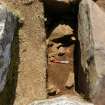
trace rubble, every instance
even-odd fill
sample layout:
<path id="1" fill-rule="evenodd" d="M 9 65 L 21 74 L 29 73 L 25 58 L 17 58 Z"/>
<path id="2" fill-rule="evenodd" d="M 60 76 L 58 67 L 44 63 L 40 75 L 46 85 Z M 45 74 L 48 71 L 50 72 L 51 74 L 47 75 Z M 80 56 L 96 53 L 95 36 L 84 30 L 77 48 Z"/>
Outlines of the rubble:
<path id="1" fill-rule="evenodd" d="M 64 37 L 65 36 L 72 35 L 73 34 L 73 30 L 70 26 L 63 24 L 62 26 L 61 24 L 57 26 L 52 32 L 49 38 L 49 40 L 52 40 Z"/>
<path id="2" fill-rule="evenodd" d="M 58 56 L 63 56 L 65 53 L 65 48 L 64 47 L 60 47 L 58 50 Z"/>
<path id="3" fill-rule="evenodd" d="M 22 4 L 27 5 L 29 5 L 33 3 L 35 1 L 33 0 L 22 0 Z"/>
<path id="4" fill-rule="evenodd" d="M 58 89 L 53 85 L 49 85 L 47 89 L 48 91 L 48 95 L 56 95 L 60 93 L 60 89 Z"/>

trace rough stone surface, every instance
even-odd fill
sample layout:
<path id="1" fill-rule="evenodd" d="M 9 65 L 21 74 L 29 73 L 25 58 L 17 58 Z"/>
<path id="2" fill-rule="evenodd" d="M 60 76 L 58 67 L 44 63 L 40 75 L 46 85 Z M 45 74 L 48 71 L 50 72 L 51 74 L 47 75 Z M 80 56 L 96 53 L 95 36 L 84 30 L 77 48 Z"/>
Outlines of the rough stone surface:
<path id="1" fill-rule="evenodd" d="M 62 26 L 61 24 L 57 26 L 52 32 L 49 38 L 49 40 L 52 40 L 64 37 L 65 36 L 72 35 L 73 33 L 73 29 L 68 25 L 63 24 Z"/>
<path id="2" fill-rule="evenodd" d="M 60 97 L 52 99 L 49 99 L 40 101 L 36 101 L 31 104 L 28 105 L 93 105 L 93 104 L 86 102 L 82 101 L 84 100 L 77 99 L 77 97 L 68 98 L 63 96 Z"/>
<path id="3" fill-rule="evenodd" d="M 16 89 L 16 96 L 14 101 L 14 105 L 27 105 L 33 101 L 34 100 L 44 99 L 47 97 L 46 86 L 46 76 L 47 62 L 46 45 L 46 36 L 44 24 L 44 16 L 43 5 L 39 0 L 35 0 L 30 6 L 21 6 L 21 2 L 20 4 L 17 4 L 18 10 L 24 19 L 25 24 L 23 26 L 20 30 L 19 33 L 19 42 L 20 40 L 19 47 L 19 57 L 20 59 L 18 67 L 18 75 Z M 20 0 L 16 0 L 18 1 Z M 15 6 L 14 8 L 16 8 Z"/>
<path id="4" fill-rule="evenodd" d="M 8 85 L 2 95 L 0 93 L 0 105 L 27 105 L 32 102 L 34 101 L 32 100 L 46 99 L 47 95 L 46 88 L 46 67 L 47 69 L 46 45 L 45 41 L 46 37 L 44 23 L 44 16 L 43 5 L 40 1 L 39 3 L 40 0 L 35 0 L 32 4 L 27 6 L 22 4 L 21 0 L 15 0 L 16 2 L 16 4 L 13 3 L 12 0 L 1 0 L 6 3 L 7 7 L 11 9 L 15 13 L 22 19 L 23 17 L 24 22 L 14 37 L 14 39 L 12 45 L 12 60 L 10 68 L 11 72 L 10 73 L 9 71 L 10 75 L 8 75 L 9 79 L 7 82 L 7 86 Z"/>
<path id="5" fill-rule="evenodd" d="M 79 33 L 78 33 L 80 44 L 80 49 L 81 55 L 80 53 L 81 59 L 80 57 L 81 64 L 78 74 L 79 77 L 78 80 L 80 90 L 86 94 L 86 95 L 90 97 L 88 98 L 95 99 L 97 102 L 96 97 L 98 97 L 98 103 L 101 103 L 96 105 L 103 105 L 105 104 L 105 102 L 104 100 L 104 104 L 102 104 L 100 99 L 101 97 L 101 99 L 105 97 L 105 94 L 99 91 L 105 89 L 105 83 L 103 79 L 105 76 L 105 27 L 105 14 L 96 3 L 91 0 L 82 0 L 79 7 Z"/>
<path id="6" fill-rule="evenodd" d="M 6 82 L 7 74 L 9 70 L 9 66 L 11 59 L 11 43 L 13 39 L 14 34 L 16 29 L 17 23 L 17 18 L 10 12 L 2 5 L 0 5 L 0 92 L 4 89 Z"/>

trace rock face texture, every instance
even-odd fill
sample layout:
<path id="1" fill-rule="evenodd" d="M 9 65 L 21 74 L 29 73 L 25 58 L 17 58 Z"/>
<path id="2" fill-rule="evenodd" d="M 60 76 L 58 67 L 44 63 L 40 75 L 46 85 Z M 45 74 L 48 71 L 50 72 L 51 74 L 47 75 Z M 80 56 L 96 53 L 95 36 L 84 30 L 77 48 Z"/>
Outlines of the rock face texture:
<path id="1" fill-rule="evenodd" d="M 23 26 L 19 31 L 19 36 L 20 40 L 19 47 L 19 57 L 20 59 L 18 67 L 18 77 L 16 89 L 16 96 L 13 105 L 27 105 L 33 101 L 34 100 L 44 99 L 47 97 L 46 86 L 46 73 L 47 65 L 46 42 L 46 36 L 44 24 L 44 16 L 43 5 L 39 0 L 35 0 L 30 6 L 24 6 L 19 3 L 17 3 L 18 10 L 19 10 L 22 16 L 25 20 L 24 19 L 25 24 Z"/>
<path id="2" fill-rule="evenodd" d="M 11 45 L 13 38 L 14 35 L 16 30 L 17 24 L 17 18 L 10 12 L 6 9 L 7 8 L 1 5 L 0 6 L 0 91 L 1 93 L 4 88 L 6 83 L 7 74 L 9 70 L 9 67 L 11 59 Z"/>
<path id="3" fill-rule="evenodd" d="M 105 27 L 105 14 L 96 3 L 91 0 L 82 0 L 79 7 L 79 27 L 78 31 L 79 31 L 78 35 L 80 43 L 80 54 L 81 58 L 80 59 L 81 63 L 79 67 L 78 76 L 78 83 L 80 91 L 84 92 L 89 98 L 94 99 L 95 99 L 96 102 L 96 97 L 98 97 L 98 103 L 97 105 L 104 105 L 105 104 L 105 100 L 104 103 L 104 104 L 101 103 L 100 97 L 104 99 L 105 95 L 104 93 L 100 92 L 100 90 L 104 90 L 105 88 L 105 83 L 103 79 L 105 76 Z"/>
<path id="4" fill-rule="evenodd" d="M 31 104 L 28 105 L 93 105 L 93 104 L 82 101 L 84 100 L 78 99 L 77 98 L 77 97 L 68 98 L 63 96 L 61 97 L 56 98 L 52 99 L 49 99 L 40 101 L 36 101 Z"/>
<path id="5" fill-rule="evenodd" d="M 64 36 L 68 36 L 73 34 L 73 30 L 70 26 L 63 24 L 62 26 L 61 24 L 57 26 L 52 32 L 49 38 L 49 40 L 52 40 L 64 37 Z"/>

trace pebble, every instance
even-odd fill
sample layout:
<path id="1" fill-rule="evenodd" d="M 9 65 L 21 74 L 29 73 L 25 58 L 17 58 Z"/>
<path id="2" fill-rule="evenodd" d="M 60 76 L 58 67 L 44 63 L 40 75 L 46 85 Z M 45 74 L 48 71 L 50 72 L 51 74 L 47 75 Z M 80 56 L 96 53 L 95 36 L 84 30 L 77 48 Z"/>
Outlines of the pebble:
<path id="1" fill-rule="evenodd" d="M 22 0 L 22 4 L 27 5 L 29 5 L 33 3 L 35 1 L 33 0 Z"/>
<path id="2" fill-rule="evenodd" d="M 65 48 L 64 47 L 60 47 L 58 51 L 58 56 L 63 56 L 65 53 Z"/>
<path id="3" fill-rule="evenodd" d="M 74 85 L 74 73 L 70 72 L 67 80 L 65 84 L 65 86 L 67 89 L 71 89 Z"/>
<path id="4" fill-rule="evenodd" d="M 75 36 L 72 36 L 71 39 L 72 41 L 76 41 L 76 40 Z"/>
<path id="5" fill-rule="evenodd" d="M 51 41 L 47 42 L 47 39 L 46 41 L 48 48 L 53 46 L 55 44 Z"/>
<path id="6" fill-rule="evenodd" d="M 22 26 L 24 24 L 24 20 L 26 19 L 23 18 L 19 18 L 19 22 Z"/>
<path id="7" fill-rule="evenodd" d="M 51 63 L 52 62 L 56 59 L 53 57 L 53 56 L 49 58 Z"/>
<path id="8" fill-rule="evenodd" d="M 57 89 L 54 85 L 50 85 L 47 90 L 48 90 L 48 94 L 51 95 L 56 95 L 60 93 L 60 89 Z"/>
<path id="9" fill-rule="evenodd" d="M 60 24 L 56 27 L 55 28 L 52 32 L 49 38 L 49 40 L 55 40 L 59 38 L 61 38 L 65 36 L 68 36 L 69 34 L 69 36 L 73 34 L 73 29 L 68 25 L 62 24 L 64 25 Z"/>

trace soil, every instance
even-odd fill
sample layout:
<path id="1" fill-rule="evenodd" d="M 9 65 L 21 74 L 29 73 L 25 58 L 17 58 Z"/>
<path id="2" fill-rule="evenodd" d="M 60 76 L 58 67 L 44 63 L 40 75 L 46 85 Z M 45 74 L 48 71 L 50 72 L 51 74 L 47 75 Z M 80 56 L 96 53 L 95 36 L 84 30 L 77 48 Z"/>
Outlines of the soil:
<path id="1" fill-rule="evenodd" d="M 49 92 L 50 93 L 49 98 L 51 98 L 61 95 L 75 95 L 76 93 L 74 87 L 75 89 L 74 84 L 75 84 L 74 82 L 74 78 L 69 76 L 71 75 L 69 74 L 73 74 L 74 76 L 73 65 L 74 67 L 73 62 L 73 52 L 74 46 L 72 46 L 74 45 L 70 46 L 64 49 L 67 50 L 65 49 L 70 50 L 64 55 L 58 56 L 58 54 L 53 55 L 54 59 L 58 60 L 59 61 L 68 61 L 68 63 L 66 64 L 61 63 L 57 62 L 52 62 L 54 61 L 50 62 L 49 60 L 48 64 L 49 62 L 48 67 L 48 86 L 49 88 L 52 84 L 56 89 L 55 91 L 57 91 L 57 89 L 59 89 L 59 93 L 57 94 L 52 94 Z M 72 80 L 70 81 L 72 82 L 67 85 L 71 84 L 70 88 L 66 88 L 66 82 L 69 81 Z M 50 53 L 52 52 L 50 47 L 48 50 L 49 54 Z M 69 80 L 67 79 L 72 78 Z"/>

